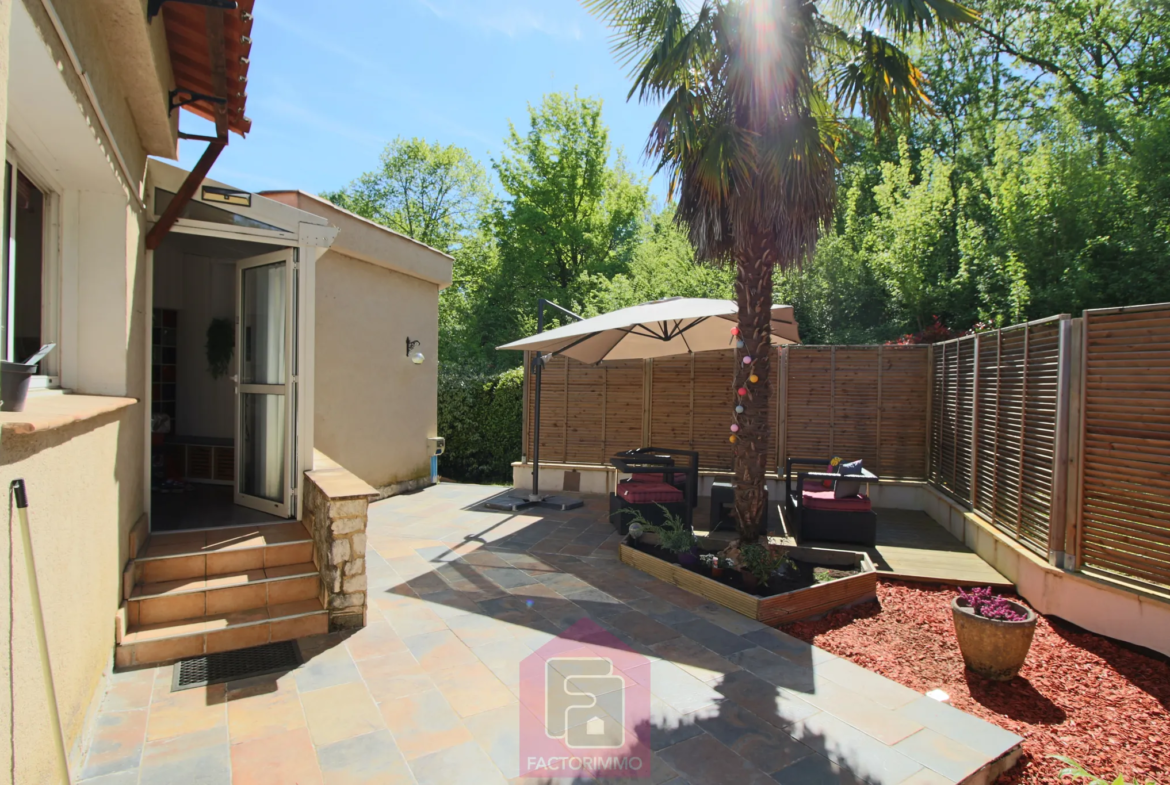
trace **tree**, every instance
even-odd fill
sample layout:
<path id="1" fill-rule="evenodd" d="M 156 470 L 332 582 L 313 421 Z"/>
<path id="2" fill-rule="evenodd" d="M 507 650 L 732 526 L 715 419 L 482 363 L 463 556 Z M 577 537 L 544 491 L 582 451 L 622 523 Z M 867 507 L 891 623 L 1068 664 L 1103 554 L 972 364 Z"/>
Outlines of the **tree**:
<path id="1" fill-rule="evenodd" d="M 466 149 L 415 138 L 407 140 L 400 137 L 387 145 L 380 158 L 381 168 L 363 174 L 347 187 L 337 191 L 323 193 L 322 197 L 348 210 L 443 252 L 451 253 L 459 248 L 468 236 L 477 230 L 491 200 L 491 192 L 485 171 Z"/>
<path id="2" fill-rule="evenodd" d="M 452 285 L 441 292 L 439 305 L 440 361 L 475 362 L 466 349 L 469 315 L 482 286 L 496 266 L 494 241 L 484 222 L 494 200 L 484 167 L 464 148 L 418 139 L 397 138 L 386 147 L 380 158 L 381 168 L 363 174 L 344 189 L 323 193 L 322 197 L 348 210 L 454 257 Z"/>
<path id="3" fill-rule="evenodd" d="M 589 9 L 607 20 L 616 32 L 615 52 L 632 68 L 632 96 L 664 104 L 646 148 L 670 177 L 670 192 L 679 194 L 678 219 L 686 228 L 700 260 L 735 261 L 739 332 L 746 362 L 736 364 L 735 388 L 746 390 L 734 435 L 735 507 L 740 540 L 755 543 L 766 520 L 765 454 L 770 426 L 770 312 L 774 269 L 797 265 L 814 251 L 819 232 L 829 226 L 834 204 L 837 139 L 844 114 L 862 113 L 879 133 L 892 119 L 926 106 L 922 75 L 902 47 L 916 32 L 977 20 L 977 14 L 949 0 L 910 3 L 887 0 L 855 0 L 840 5 L 841 19 L 829 19 L 812 0 L 703 0 L 698 10 L 688 10 L 677 0 L 582 0 Z M 861 26 L 867 24 L 889 32 L 888 37 Z"/>
<path id="4" fill-rule="evenodd" d="M 512 125 L 502 157 L 493 164 L 505 195 L 491 211 L 487 221 L 498 248 L 498 263 L 484 296 L 475 306 L 474 328 L 485 360 L 493 366 L 516 364 L 520 359 L 514 352 L 495 356 L 494 347 L 535 331 L 535 302 L 544 297 L 569 308 L 580 308 L 599 277 L 608 278 L 626 271 L 636 248 L 648 203 L 646 187 L 630 174 L 620 153 L 612 154 L 599 100 L 563 94 L 549 94 L 536 106 L 529 106 L 529 130 L 523 134 Z"/>

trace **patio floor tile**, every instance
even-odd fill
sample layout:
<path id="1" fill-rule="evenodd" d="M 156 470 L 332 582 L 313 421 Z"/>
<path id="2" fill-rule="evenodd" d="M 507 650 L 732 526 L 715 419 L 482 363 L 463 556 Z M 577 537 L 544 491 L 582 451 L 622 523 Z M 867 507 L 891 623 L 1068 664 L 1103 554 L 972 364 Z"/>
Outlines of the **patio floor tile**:
<path id="1" fill-rule="evenodd" d="M 652 777 L 635 780 L 593 779 L 599 785 L 811 784 L 946 785 L 1014 748 L 1019 738 L 818 649 L 619 563 L 604 500 L 591 498 L 585 508 L 573 512 L 535 511 L 516 516 L 483 512 L 478 503 L 499 489 L 445 484 L 415 494 L 390 498 L 371 506 L 366 554 L 370 586 L 367 628 L 300 639 L 304 664 L 289 672 L 174 693 L 170 692 L 171 666 L 114 674 L 100 705 L 82 775 L 87 785 L 256 782 L 401 783 L 520 782 L 520 740 L 520 665 L 529 657 L 567 656 L 575 650 L 607 656 L 637 683 L 625 697 L 644 695 L 649 706 Z M 585 618 L 596 625 L 594 634 L 569 646 L 544 647 Z"/>
<path id="2" fill-rule="evenodd" d="M 458 666 L 470 666 L 479 661 L 468 647 L 451 630 L 441 630 L 404 639 L 405 644 L 418 662 L 425 671 L 432 672 Z"/>
<path id="3" fill-rule="evenodd" d="M 125 770 L 135 769 L 139 764 L 145 742 L 147 719 L 147 710 L 138 710 L 103 713 L 97 718 L 88 755 L 81 773 L 83 779 Z"/>
<path id="4" fill-rule="evenodd" d="M 928 729 L 924 729 L 894 745 L 894 749 L 916 761 L 932 771 L 936 772 L 953 781 L 958 782 L 981 768 L 987 758 L 984 754 L 968 746 Z"/>
<path id="5" fill-rule="evenodd" d="M 326 688 L 301 695 L 305 716 L 313 743 L 318 746 L 323 746 L 385 728 L 382 717 L 369 693 L 361 683 L 349 683 Z"/>
<path id="6" fill-rule="evenodd" d="M 513 702 L 514 697 L 504 684 L 481 662 L 468 666 L 461 666 L 433 673 L 431 677 L 438 690 L 442 693 L 454 710 L 462 717 L 469 717 L 487 710 L 496 709 Z"/>
<path id="7" fill-rule="evenodd" d="M 716 714 L 699 720 L 698 724 L 708 733 L 766 773 L 776 772 L 813 753 L 811 749 L 799 742 L 787 733 L 767 723 L 749 711 L 734 704 L 727 704 Z"/>
<path id="8" fill-rule="evenodd" d="M 845 768 L 818 754 L 812 754 L 771 775 L 774 780 L 782 785 L 866 785 L 865 781 L 860 779 Z"/>
<path id="9" fill-rule="evenodd" d="M 309 658 L 306 663 L 295 671 L 295 678 L 298 690 L 302 694 L 317 690 L 348 683 L 360 682 L 361 677 L 345 646 L 337 645 Z"/>
<path id="10" fill-rule="evenodd" d="M 232 785 L 286 785 L 291 782 L 300 785 L 317 785 L 323 782 L 318 765 L 316 752 L 307 729 L 301 728 L 253 739 L 231 746 Z"/>
<path id="11" fill-rule="evenodd" d="M 139 781 L 141 785 L 173 785 L 178 782 L 187 785 L 218 785 L 231 781 L 231 762 L 226 727 L 217 727 L 209 729 L 171 737 L 160 741 L 150 742 L 144 748 Z"/>
<path id="12" fill-rule="evenodd" d="M 305 719 L 298 696 L 292 690 L 237 698 L 228 701 L 228 724 L 230 741 L 234 744 L 249 740 L 288 732 L 306 727 Z"/>
<path id="13" fill-rule="evenodd" d="M 325 785 L 413 785 L 414 779 L 406 762 L 396 745 L 390 732 L 386 730 L 381 730 L 322 747 L 317 750 L 318 761 Z"/>
<path id="14" fill-rule="evenodd" d="M 739 785 L 771 785 L 772 780 L 753 765 L 711 736 L 705 733 L 662 750 L 660 754 L 669 766 L 678 771 L 693 785 L 725 785 L 730 782 Z"/>
<path id="15" fill-rule="evenodd" d="M 875 785 L 896 785 L 923 768 L 920 763 L 847 724 L 843 721 L 824 712 L 820 712 L 793 726 L 790 732 L 797 740 L 836 763 L 847 768 L 859 777 Z"/>
<path id="16" fill-rule="evenodd" d="M 440 692 L 433 689 L 424 692 L 385 702 L 379 707 L 383 718 L 398 747 L 408 761 L 472 740 L 471 734 Z"/>
<path id="17" fill-rule="evenodd" d="M 984 722 L 949 705 L 924 696 L 898 710 L 898 713 L 934 731 L 975 749 L 993 759 L 1000 757 L 1020 742 L 1020 737 L 994 725 Z"/>
<path id="18" fill-rule="evenodd" d="M 410 767 L 419 785 L 495 785 L 505 783 L 505 778 L 475 741 L 470 739 L 464 743 L 448 747 L 410 762 Z"/>

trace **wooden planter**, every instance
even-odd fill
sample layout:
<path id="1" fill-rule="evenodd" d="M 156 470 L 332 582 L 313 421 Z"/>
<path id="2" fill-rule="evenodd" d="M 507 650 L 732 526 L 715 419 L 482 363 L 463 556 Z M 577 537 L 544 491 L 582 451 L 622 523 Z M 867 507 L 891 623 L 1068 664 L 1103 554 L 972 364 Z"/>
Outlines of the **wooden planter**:
<path id="1" fill-rule="evenodd" d="M 619 547 L 621 561 L 640 570 L 751 618 L 771 626 L 819 616 L 837 608 L 850 606 L 876 598 L 877 577 L 874 565 L 866 553 L 831 549 L 796 547 L 787 551 L 792 557 L 830 565 L 852 566 L 862 570 L 859 574 L 765 598 L 744 592 L 706 576 L 668 562 L 622 543 Z"/>

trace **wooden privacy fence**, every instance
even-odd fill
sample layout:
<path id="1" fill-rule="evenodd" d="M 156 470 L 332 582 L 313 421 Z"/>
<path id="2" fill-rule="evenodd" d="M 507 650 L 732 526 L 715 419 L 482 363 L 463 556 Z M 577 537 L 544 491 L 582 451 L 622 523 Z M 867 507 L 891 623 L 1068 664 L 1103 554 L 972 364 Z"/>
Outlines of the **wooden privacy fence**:
<path id="1" fill-rule="evenodd" d="M 590 366 L 561 357 L 551 358 L 543 372 L 541 411 L 541 460 L 549 462 L 592 465 L 607 464 L 609 457 L 618 451 L 650 445 L 698 450 L 702 470 L 729 474 L 732 470 L 732 447 L 728 438 L 735 396 L 732 383 L 735 359 L 732 350 L 642 361 L 626 361 Z M 926 479 L 929 349 L 921 346 L 785 347 L 772 366 L 773 395 L 769 405 L 774 424 L 768 447 L 767 471 L 775 472 L 786 456 L 863 458 L 866 467 L 885 477 Z M 534 384 L 526 384 L 525 455 L 532 455 L 531 413 L 535 395 Z"/>
<path id="2" fill-rule="evenodd" d="M 1063 315 L 928 346 L 786 346 L 773 366 L 771 412 L 775 425 L 768 449 L 768 471 L 777 471 L 786 456 L 863 458 L 867 467 L 886 478 L 926 479 L 1022 545 L 1059 566 L 1170 588 L 1170 304 L 1086 311 L 1081 319 Z M 569 464 L 603 465 L 618 451 L 651 444 L 698 450 L 702 469 L 723 474 L 733 470 L 729 428 L 734 400 L 732 351 L 592 366 L 553 357 L 543 374 L 541 460 Z M 528 383 L 525 419 L 526 455 L 532 454 L 530 421 L 535 389 Z"/>
<path id="3" fill-rule="evenodd" d="M 935 344 L 932 349 L 932 401 L 930 481 L 969 506 L 1016 541 L 1047 557 L 1050 550 L 1063 550 L 1063 546 L 1050 548 L 1050 519 L 1063 516 L 1063 494 L 1053 494 L 1054 485 L 1063 482 L 1063 467 L 1058 465 L 1058 451 L 1064 449 L 1067 433 L 1058 428 L 1061 368 L 1061 333 L 1069 327 L 1066 315 Z"/>
<path id="4" fill-rule="evenodd" d="M 1081 503 L 1076 550 L 1079 564 L 1170 586 L 1170 304 L 1084 312 L 1082 420 Z"/>

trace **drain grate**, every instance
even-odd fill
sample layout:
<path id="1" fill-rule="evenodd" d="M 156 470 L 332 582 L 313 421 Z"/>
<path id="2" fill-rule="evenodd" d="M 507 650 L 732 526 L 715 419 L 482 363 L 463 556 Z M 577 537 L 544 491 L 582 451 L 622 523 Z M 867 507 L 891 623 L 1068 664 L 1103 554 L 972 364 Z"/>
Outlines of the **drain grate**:
<path id="1" fill-rule="evenodd" d="M 293 640 L 238 650 L 212 654 L 181 661 L 173 668 L 172 692 L 256 676 L 293 670 L 302 663 L 298 646 Z"/>

